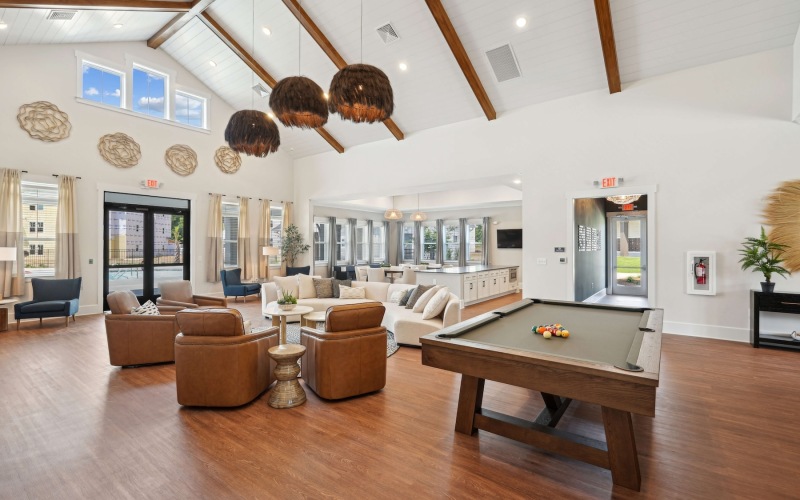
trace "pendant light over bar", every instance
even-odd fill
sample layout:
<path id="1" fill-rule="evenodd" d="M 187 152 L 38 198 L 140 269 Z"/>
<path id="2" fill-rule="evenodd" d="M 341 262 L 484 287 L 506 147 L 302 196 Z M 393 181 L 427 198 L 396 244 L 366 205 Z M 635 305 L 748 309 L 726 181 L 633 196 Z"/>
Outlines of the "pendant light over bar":
<path id="1" fill-rule="evenodd" d="M 410 221 L 421 222 L 427 220 L 427 215 L 423 212 L 420 211 L 419 206 L 419 193 L 417 196 L 417 211 L 413 213 L 410 217 Z"/>

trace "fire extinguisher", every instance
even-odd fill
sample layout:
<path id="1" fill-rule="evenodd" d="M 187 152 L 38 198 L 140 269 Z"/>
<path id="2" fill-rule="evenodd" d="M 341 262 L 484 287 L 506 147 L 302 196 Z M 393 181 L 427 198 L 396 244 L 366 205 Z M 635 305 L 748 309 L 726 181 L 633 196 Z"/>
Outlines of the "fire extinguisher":
<path id="1" fill-rule="evenodd" d="M 694 274 L 697 285 L 705 285 L 707 282 L 707 266 L 704 264 L 702 259 L 700 259 L 699 263 L 694 266 Z"/>

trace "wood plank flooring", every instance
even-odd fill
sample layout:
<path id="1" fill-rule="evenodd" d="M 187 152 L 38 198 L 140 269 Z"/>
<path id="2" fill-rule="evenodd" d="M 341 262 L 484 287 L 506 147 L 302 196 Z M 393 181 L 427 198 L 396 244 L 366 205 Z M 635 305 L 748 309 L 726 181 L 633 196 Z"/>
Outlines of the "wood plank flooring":
<path id="1" fill-rule="evenodd" d="M 65 328 L 59 319 L 23 323 L 21 331 L 0 332 L 0 499 L 237 498 L 800 498 L 800 355 L 795 352 L 753 348 L 744 344 L 665 334 L 656 418 L 633 417 L 642 473 L 642 493 L 612 486 L 610 472 L 486 433 L 470 437 L 453 432 L 460 376 L 421 365 L 419 348 L 403 347 L 388 360 L 388 383 L 382 392 L 339 402 L 323 401 L 307 388 L 308 403 L 288 411 L 269 408 L 266 393 L 245 407 L 230 410 L 181 408 L 176 402 L 173 364 L 124 369 L 109 366 L 102 316 L 82 316 Z M 487 408 L 532 419 L 543 406 L 538 393 L 488 381 L 484 399 Z M 604 439 L 599 407 L 573 402 L 558 427 L 597 439 Z M 255 326 L 265 324 L 257 298 L 235 304 Z M 464 310 L 464 319 L 519 298 L 517 294 Z"/>

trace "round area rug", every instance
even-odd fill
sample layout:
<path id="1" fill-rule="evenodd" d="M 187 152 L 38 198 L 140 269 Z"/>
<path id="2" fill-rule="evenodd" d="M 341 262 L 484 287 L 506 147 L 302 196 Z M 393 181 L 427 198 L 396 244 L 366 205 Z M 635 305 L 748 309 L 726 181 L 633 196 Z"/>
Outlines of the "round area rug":
<path id="1" fill-rule="evenodd" d="M 287 343 L 300 344 L 300 327 L 299 323 L 289 323 L 287 326 Z M 395 340 L 392 332 L 387 331 L 387 357 L 389 357 L 397 351 L 399 347 Z"/>

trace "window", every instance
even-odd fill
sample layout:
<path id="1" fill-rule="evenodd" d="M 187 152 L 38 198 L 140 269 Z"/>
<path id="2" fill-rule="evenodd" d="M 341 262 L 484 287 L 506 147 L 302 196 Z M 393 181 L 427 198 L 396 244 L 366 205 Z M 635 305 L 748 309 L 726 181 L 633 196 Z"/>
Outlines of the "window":
<path id="1" fill-rule="evenodd" d="M 166 111 L 168 103 L 168 79 L 167 75 L 146 68 L 141 66 L 134 65 L 132 73 L 133 77 L 133 99 L 132 103 L 133 111 L 147 115 L 165 119 L 168 118 Z"/>
<path id="2" fill-rule="evenodd" d="M 55 252 L 55 225 L 57 209 L 58 191 L 58 185 L 26 181 L 22 181 L 22 207 L 42 207 L 35 210 L 22 210 L 23 225 L 28 225 L 29 231 L 24 233 L 23 248 L 27 249 L 24 253 L 25 277 L 42 277 L 54 275 Z"/>
<path id="3" fill-rule="evenodd" d="M 443 223 L 444 239 L 444 261 L 447 263 L 457 263 L 459 260 L 460 238 L 460 228 L 458 220 L 445 220 Z"/>
<path id="4" fill-rule="evenodd" d="M 335 232 L 337 244 L 335 250 L 335 257 L 337 265 L 347 264 L 349 260 L 349 235 L 350 227 L 348 219 L 338 219 L 337 217 Z"/>
<path id="5" fill-rule="evenodd" d="M 175 121 L 198 128 L 206 128 L 206 99 L 176 90 L 175 97 Z"/>
<path id="6" fill-rule="evenodd" d="M 467 263 L 481 263 L 482 261 L 484 249 L 484 231 L 483 222 L 481 219 L 467 220 L 467 239 L 466 252 Z"/>
<path id="7" fill-rule="evenodd" d="M 356 239 L 355 245 L 356 255 L 355 254 L 356 262 L 353 264 L 364 264 L 368 262 L 369 256 L 369 238 L 367 220 L 357 220 L 355 233 Z"/>
<path id="8" fill-rule="evenodd" d="M 119 108 L 123 107 L 124 97 L 124 84 L 125 78 L 123 73 L 86 61 L 82 61 L 82 76 L 81 95 L 84 99 L 100 103 Z"/>
<path id="9" fill-rule="evenodd" d="M 428 222 L 423 222 L 421 226 L 421 251 L 420 262 L 436 262 L 437 244 L 437 238 L 438 234 L 436 221 L 430 221 Z"/>
<path id="10" fill-rule="evenodd" d="M 315 218 L 314 221 L 313 251 L 314 261 L 319 264 L 327 263 L 329 258 L 329 237 L 330 225 L 327 218 Z"/>
<path id="11" fill-rule="evenodd" d="M 415 222 L 408 221 L 410 222 L 404 222 L 402 228 L 402 262 L 414 262 L 414 242 L 415 238 L 414 229 Z"/>
<path id="12" fill-rule="evenodd" d="M 238 238 L 239 208 L 237 203 L 228 203 L 222 202 L 223 233 L 222 237 L 223 243 L 223 267 L 228 268 L 233 267 L 237 267 L 238 259 Z"/>
<path id="13" fill-rule="evenodd" d="M 386 233 L 384 224 L 381 222 L 374 222 L 372 230 L 372 263 L 383 263 L 386 259 L 386 255 L 385 251 L 386 247 Z"/>
<path id="14" fill-rule="evenodd" d="M 271 206 L 270 209 L 270 246 L 279 248 L 280 249 L 282 245 L 283 229 L 283 208 Z M 282 261 L 280 253 L 275 256 L 269 256 L 269 266 L 280 266 Z"/>

